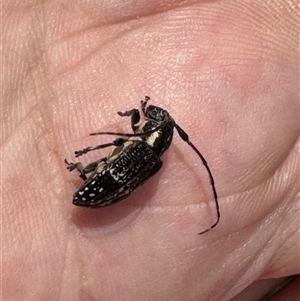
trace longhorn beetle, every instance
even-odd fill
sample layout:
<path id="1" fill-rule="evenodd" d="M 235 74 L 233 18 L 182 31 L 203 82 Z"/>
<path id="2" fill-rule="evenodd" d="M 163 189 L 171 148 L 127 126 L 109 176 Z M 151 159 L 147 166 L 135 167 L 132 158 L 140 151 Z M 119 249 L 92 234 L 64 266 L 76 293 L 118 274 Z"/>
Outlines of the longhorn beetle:
<path id="1" fill-rule="evenodd" d="M 114 135 L 121 136 L 110 143 L 85 148 L 75 152 L 75 157 L 81 156 L 91 151 L 105 148 L 111 146 L 116 146 L 108 156 L 91 163 L 84 167 L 80 162 L 74 163 L 70 163 L 65 159 L 69 171 L 77 170 L 84 181 L 83 185 L 73 194 L 73 205 L 95 208 L 109 206 L 114 204 L 129 196 L 131 192 L 143 184 L 151 177 L 158 172 L 162 165 L 161 156 L 169 147 L 172 141 L 174 128 L 176 129 L 181 139 L 189 145 L 196 153 L 200 158 L 208 173 L 213 193 L 217 215 L 216 221 L 207 229 L 198 234 L 202 234 L 207 232 L 215 227 L 219 223 L 220 215 L 218 199 L 213 177 L 209 167 L 204 157 L 192 143 L 187 134 L 174 120 L 166 110 L 152 105 L 146 106 L 151 97 L 145 96 L 145 100 L 141 100 L 141 110 L 144 117 L 145 121 L 139 124 L 140 120 L 140 113 L 138 109 L 133 109 L 123 112 L 117 112 L 120 117 L 131 117 L 131 126 L 134 133 L 96 132 L 89 135 Z M 89 177 L 85 175 L 91 173 Z"/>

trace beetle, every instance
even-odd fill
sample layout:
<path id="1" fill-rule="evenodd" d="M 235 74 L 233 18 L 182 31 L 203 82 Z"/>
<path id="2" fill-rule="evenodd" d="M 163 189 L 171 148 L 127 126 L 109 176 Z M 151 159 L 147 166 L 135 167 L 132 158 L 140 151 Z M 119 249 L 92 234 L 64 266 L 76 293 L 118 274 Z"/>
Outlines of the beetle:
<path id="1" fill-rule="evenodd" d="M 214 228 L 219 222 L 220 218 L 220 213 L 218 199 L 214 179 L 206 160 L 197 148 L 192 144 L 187 134 L 174 120 L 167 111 L 159 107 L 147 104 L 150 99 L 149 95 L 144 98 L 141 102 L 141 110 L 145 120 L 140 123 L 140 111 L 136 108 L 123 112 L 118 112 L 119 117 L 131 117 L 131 127 L 134 133 L 98 132 L 89 135 L 115 135 L 119 137 L 112 142 L 91 147 L 91 146 L 75 152 L 75 157 L 81 156 L 91 151 L 108 147 L 113 146 L 115 147 L 108 156 L 91 163 L 84 167 L 81 162 L 71 163 L 64 159 L 69 171 L 77 170 L 84 183 L 73 195 L 73 205 L 95 208 L 110 206 L 126 198 L 137 188 L 143 184 L 151 177 L 161 169 L 162 165 L 161 156 L 169 147 L 172 141 L 174 129 L 175 128 L 182 140 L 188 144 L 196 153 L 200 158 L 208 173 L 213 193 L 217 215 L 216 221 L 209 228 L 197 234 L 202 234 L 207 232 Z M 90 174 L 88 178 L 85 174 Z"/>

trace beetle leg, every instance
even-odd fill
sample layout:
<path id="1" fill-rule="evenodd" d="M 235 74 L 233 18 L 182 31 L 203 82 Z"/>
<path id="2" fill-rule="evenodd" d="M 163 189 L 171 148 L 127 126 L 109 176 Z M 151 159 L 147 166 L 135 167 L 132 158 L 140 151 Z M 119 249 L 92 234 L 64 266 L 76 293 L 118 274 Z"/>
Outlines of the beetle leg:
<path id="1" fill-rule="evenodd" d="M 66 158 L 64 161 L 68 166 L 67 168 L 70 172 L 74 170 L 75 169 L 80 173 L 80 177 L 85 181 L 87 178 L 85 174 L 83 172 L 83 168 L 84 170 L 82 163 L 80 162 L 75 163 L 69 162 L 68 162 Z"/>
<path id="2" fill-rule="evenodd" d="M 123 112 L 118 112 L 118 115 L 122 117 L 126 116 L 129 117 L 131 116 L 131 126 L 134 133 L 136 131 L 138 127 L 137 124 L 139 123 L 140 119 L 140 115 L 139 110 L 135 109 L 134 109 Z"/>
<path id="3" fill-rule="evenodd" d="M 147 103 L 150 99 L 150 97 L 149 96 L 145 96 L 145 100 L 142 100 L 141 103 L 142 113 L 143 111 L 144 116 L 146 116 L 146 109 Z"/>
<path id="4" fill-rule="evenodd" d="M 84 149 L 77 151 L 75 151 L 75 157 L 78 157 L 91 151 L 93 151 L 99 149 L 105 148 L 111 146 L 121 146 L 129 139 L 119 138 L 118 138 L 113 141 L 113 142 L 105 144 L 103 144 L 95 146 L 88 147 Z"/>
<path id="5" fill-rule="evenodd" d="M 109 132 L 110 131 L 104 132 L 97 132 L 89 134 L 91 135 L 114 135 L 126 137 L 141 137 L 146 136 L 152 133 L 156 132 L 160 129 L 166 126 L 166 124 L 170 121 L 170 117 L 171 118 L 167 112 L 164 113 L 164 117 L 162 121 L 151 120 L 153 121 L 151 122 L 157 122 L 158 126 L 155 128 L 146 132 L 138 132 L 136 131 L 140 128 L 135 124 L 139 123 L 140 119 L 140 114 L 139 110 L 135 109 L 133 109 L 123 112 L 118 112 L 118 115 L 122 117 L 126 116 L 129 117 L 131 116 L 131 126 L 134 133 L 132 134 L 127 133 Z M 150 99 L 150 97 L 149 96 L 145 96 L 145 100 L 141 100 L 141 106 L 143 114 L 146 118 L 147 119 L 146 109 L 147 103 Z"/>
<path id="6" fill-rule="evenodd" d="M 83 168 L 82 173 L 85 174 L 90 173 L 94 171 L 95 171 L 99 164 L 99 163 L 104 162 L 108 161 L 107 160 L 107 158 L 105 157 L 103 158 L 102 158 L 94 162 L 89 163 L 88 165 Z"/>
<path id="7" fill-rule="evenodd" d="M 67 169 L 70 171 L 72 171 L 76 169 L 79 173 L 81 175 L 79 175 L 84 181 L 87 179 L 86 174 L 93 172 L 97 168 L 98 164 L 104 161 L 104 162 L 108 159 L 105 157 L 103 158 L 101 158 L 101 159 L 91 163 L 84 167 L 83 166 L 81 162 L 74 163 L 70 162 L 68 162 L 66 158 L 64 162 L 68 165 Z"/>

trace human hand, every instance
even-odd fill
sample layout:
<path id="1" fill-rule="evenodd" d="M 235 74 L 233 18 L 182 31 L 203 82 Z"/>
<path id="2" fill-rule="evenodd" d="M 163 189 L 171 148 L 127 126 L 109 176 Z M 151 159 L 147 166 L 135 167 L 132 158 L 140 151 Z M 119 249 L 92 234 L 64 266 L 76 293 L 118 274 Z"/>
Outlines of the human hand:
<path id="1" fill-rule="evenodd" d="M 296 1 L 264 2 L 190 1 L 180 6 L 181 1 L 148 2 L 50 1 L 33 4 L 30 0 L 3 4 L 4 13 L 2 121 L 3 229 L 2 237 L 3 259 L 3 300 L 99 300 L 103 301 L 150 300 L 229 300 L 254 281 L 266 278 L 277 278 L 299 273 L 298 240 L 299 234 L 298 165 L 299 131 L 298 100 L 298 46 Z M 64 158 L 72 159 L 73 151 L 91 145 L 109 142 L 116 137 L 87 135 L 96 131 L 129 131 L 129 120 L 122 119 L 115 113 L 136 107 L 145 95 L 151 95 L 151 104 L 165 108 L 186 132 L 208 161 L 216 183 L 222 219 L 215 229 L 203 235 L 196 235 L 215 221 L 215 209 L 207 174 L 192 150 L 175 133 L 172 145 L 162 158 L 164 165 L 160 172 L 125 200 L 114 206 L 95 210 L 75 207 L 71 203 L 72 193 L 83 183 L 75 174 L 67 172 Z M 109 149 L 81 157 L 87 163 L 108 154 Z"/>

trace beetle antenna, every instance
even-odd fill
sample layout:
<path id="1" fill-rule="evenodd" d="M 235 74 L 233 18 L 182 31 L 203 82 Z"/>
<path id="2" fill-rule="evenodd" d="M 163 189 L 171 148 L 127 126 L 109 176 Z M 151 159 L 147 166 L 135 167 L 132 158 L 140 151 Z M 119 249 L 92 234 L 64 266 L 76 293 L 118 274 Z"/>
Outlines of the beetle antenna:
<path id="1" fill-rule="evenodd" d="M 188 135 L 185 132 L 180 126 L 175 123 L 174 125 L 179 135 L 182 139 L 184 141 L 195 151 L 200 158 L 208 173 L 210 179 L 210 183 L 212 187 L 214 198 L 217 214 L 217 218 L 214 224 L 213 224 L 208 228 L 205 230 L 197 234 L 199 235 L 203 234 L 214 228 L 219 223 L 220 217 L 220 213 L 218 199 L 217 193 L 216 191 L 214 179 L 211 172 L 206 160 L 196 147 L 195 147 L 189 139 Z"/>

